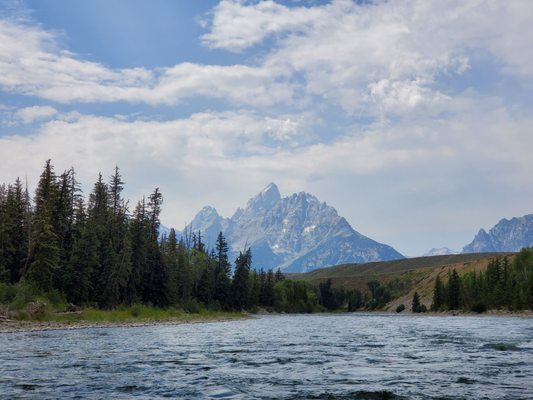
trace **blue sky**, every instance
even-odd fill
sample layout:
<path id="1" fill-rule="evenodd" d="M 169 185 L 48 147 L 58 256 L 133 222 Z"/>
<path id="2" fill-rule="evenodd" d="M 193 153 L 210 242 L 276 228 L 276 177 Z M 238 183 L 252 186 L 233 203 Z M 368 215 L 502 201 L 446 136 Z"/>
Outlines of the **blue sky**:
<path id="1" fill-rule="evenodd" d="M 74 166 L 88 193 L 99 171 L 106 175 L 118 164 L 127 182 L 127 196 L 135 201 L 158 185 L 165 196 L 163 221 L 180 229 L 206 203 L 227 217 L 272 180 L 285 195 L 305 190 L 336 207 L 355 229 L 408 255 L 420 255 L 432 247 L 447 246 L 458 251 L 471 240 L 479 228 L 489 228 L 502 218 L 533 213 L 533 129 L 533 6 L 530 1 L 348 1 L 169 1 L 111 0 L 77 1 L 59 0 L 23 1 L 1 0 L 0 13 L 0 182 L 11 182 L 18 176 L 27 176 L 33 186 L 46 159 L 51 158 L 58 171 Z"/>

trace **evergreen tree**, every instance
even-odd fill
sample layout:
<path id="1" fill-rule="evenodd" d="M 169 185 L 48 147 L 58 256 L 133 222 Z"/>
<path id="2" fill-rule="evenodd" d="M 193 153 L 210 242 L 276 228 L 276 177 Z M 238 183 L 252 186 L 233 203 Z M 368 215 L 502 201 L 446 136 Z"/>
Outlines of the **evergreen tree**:
<path id="1" fill-rule="evenodd" d="M 129 232 L 130 236 L 132 253 L 131 254 L 131 272 L 128 279 L 126 296 L 125 301 L 129 304 L 140 301 L 147 296 L 143 295 L 145 288 L 145 279 L 149 278 L 148 269 L 148 252 L 150 231 L 148 221 L 145 202 L 143 198 L 142 202 L 138 202 L 133 214 L 133 218 L 131 219 Z"/>
<path id="2" fill-rule="evenodd" d="M 99 268 L 98 245 L 98 241 L 94 232 L 87 226 L 86 215 L 82 199 L 78 199 L 77 203 L 76 220 L 74 225 L 75 239 L 72 251 L 72 256 L 68 265 L 64 279 L 64 285 L 63 289 L 69 301 L 75 304 L 82 304 L 89 301 L 92 290 L 91 278 L 93 270 Z"/>
<path id="3" fill-rule="evenodd" d="M 230 308 L 230 298 L 231 278 L 230 280 L 231 267 L 228 258 L 228 245 L 222 231 L 218 235 L 216 243 L 216 253 L 215 262 L 216 264 L 214 274 L 214 291 L 213 295 L 214 299 L 220 303 L 223 308 Z"/>
<path id="4" fill-rule="evenodd" d="M 437 275 L 435 282 L 433 294 L 433 299 L 431 307 L 432 312 L 433 311 L 438 311 L 443 307 L 444 303 L 444 291 L 442 282 L 439 275 Z"/>
<path id="5" fill-rule="evenodd" d="M 327 281 L 319 283 L 319 303 L 323 306 L 329 310 L 337 309 L 340 305 L 333 289 L 331 279 L 325 280 Z"/>
<path id="6" fill-rule="evenodd" d="M 182 238 L 178 244 L 177 260 L 179 289 L 179 298 L 184 304 L 190 300 L 192 287 L 192 281 L 189 258 L 185 240 Z"/>
<path id="7" fill-rule="evenodd" d="M 147 303 L 150 302 L 156 306 L 161 307 L 168 305 L 169 298 L 168 293 L 168 273 L 166 265 L 158 243 L 160 221 L 159 219 L 163 198 L 161 193 L 157 187 L 149 197 L 148 212 L 150 234 L 148 243 L 147 264 L 147 272 L 145 284 L 144 296 L 143 300 Z"/>
<path id="8" fill-rule="evenodd" d="M 33 258 L 25 277 L 30 282 L 42 290 L 49 291 L 53 289 L 53 281 L 60 259 L 59 247 L 57 245 L 57 237 L 53 231 L 52 226 L 47 221 L 40 219 L 35 219 L 33 235 L 34 237 Z"/>
<path id="9" fill-rule="evenodd" d="M 9 266 L 11 262 L 10 255 L 13 250 L 11 247 L 11 239 L 9 235 L 9 220 L 7 216 L 6 203 L 6 190 L 5 185 L 0 185 L 0 282 L 10 282 L 10 275 Z"/>
<path id="10" fill-rule="evenodd" d="M 453 269 L 448 282 L 448 305 L 451 310 L 459 309 L 460 305 L 460 279 L 457 270 Z"/>
<path id="11" fill-rule="evenodd" d="M 248 284 L 248 277 L 250 270 L 252 257 L 250 248 L 243 253 L 241 251 L 235 262 L 235 266 L 236 266 L 231 288 L 233 303 L 234 308 L 239 310 L 247 308 L 248 292 L 249 289 Z"/>
<path id="12" fill-rule="evenodd" d="M 168 289 L 169 303 L 173 305 L 178 304 L 180 299 L 179 294 L 179 281 L 178 258 L 178 244 L 175 230 L 172 228 L 169 233 L 168 237 L 164 241 L 163 252 L 164 250 L 165 260 L 168 270 Z"/>
<path id="13" fill-rule="evenodd" d="M 49 159 L 47 160 L 44 170 L 41 176 L 36 190 L 35 201 L 35 211 L 33 228 L 31 233 L 32 237 L 31 243 L 32 247 L 30 251 L 31 258 L 28 269 L 26 272 L 26 278 L 38 287 L 44 290 L 52 290 L 55 273 L 59 266 L 61 250 L 59 246 L 59 242 L 58 237 L 54 231 L 54 218 L 56 207 L 56 201 L 58 197 L 58 188 L 55 175 Z"/>
<path id="14" fill-rule="evenodd" d="M 5 216 L 1 219 L 5 225 L 6 230 L 6 234 L 9 238 L 7 246 L 4 250 L 10 250 L 6 257 L 9 261 L 6 265 L 11 283 L 15 283 L 19 281 L 23 273 L 28 251 L 28 229 L 26 215 L 26 211 L 28 207 L 27 199 L 24 193 L 22 185 L 19 178 L 17 178 L 14 185 L 8 187 L 7 195 L 5 201 Z"/>
<path id="15" fill-rule="evenodd" d="M 415 291 L 412 301 L 412 311 L 413 313 L 417 313 L 421 312 L 421 307 L 420 298 L 418 292 Z"/>

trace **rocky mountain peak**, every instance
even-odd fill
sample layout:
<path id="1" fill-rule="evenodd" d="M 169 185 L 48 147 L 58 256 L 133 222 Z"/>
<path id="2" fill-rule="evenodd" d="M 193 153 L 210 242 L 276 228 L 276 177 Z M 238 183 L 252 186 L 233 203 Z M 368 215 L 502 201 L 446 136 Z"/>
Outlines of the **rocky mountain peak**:
<path id="1" fill-rule="evenodd" d="M 258 194 L 248 201 L 246 208 L 247 210 L 260 211 L 268 210 L 272 208 L 275 204 L 281 200 L 281 195 L 277 186 L 275 183 L 270 183 Z"/>
<path id="2" fill-rule="evenodd" d="M 304 192 L 295 193 L 282 199 L 278 188 L 274 183 L 270 183 L 260 192 L 248 201 L 245 208 L 239 208 L 231 218 L 222 218 L 213 207 L 204 207 L 189 226 L 194 231 L 201 230 L 207 247 L 212 247 L 219 232 L 223 232 L 231 246 L 230 257 L 234 259 L 240 250 L 250 245 L 253 256 L 252 261 L 254 268 L 273 269 L 279 268 L 288 272 L 301 272 L 343 263 L 385 260 L 403 258 L 402 255 L 389 246 L 374 241 L 354 230 L 345 218 L 339 216 L 335 209 L 311 194 Z"/>
<path id="3" fill-rule="evenodd" d="M 521 217 L 516 217 L 509 219 L 502 219 L 493 227 L 488 232 L 481 228 L 472 242 L 463 248 L 463 252 L 467 253 L 480 252 L 511 252 L 518 251 L 524 247 L 533 246 L 533 214 L 529 214 Z"/>

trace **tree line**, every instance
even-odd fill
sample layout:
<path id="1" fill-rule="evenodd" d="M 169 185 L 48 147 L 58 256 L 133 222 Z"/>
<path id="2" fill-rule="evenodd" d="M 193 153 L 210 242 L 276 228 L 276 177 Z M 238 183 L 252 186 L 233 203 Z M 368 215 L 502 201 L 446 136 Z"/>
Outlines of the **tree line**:
<path id="1" fill-rule="evenodd" d="M 533 309 L 533 248 L 523 248 L 510 263 L 509 257 L 499 257 L 491 260 L 488 265 L 486 271 L 471 271 L 460 276 L 455 269 L 449 272 L 446 283 L 437 276 L 434 287 L 431 310 L 435 311 L 452 310 L 470 310 L 476 312 L 483 312 L 489 309 L 507 309 L 513 311 L 527 309 Z"/>
<path id="2" fill-rule="evenodd" d="M 138 303 L 161 307 L 175 306 L 193 310 L 201 306 L 216 310 L 233 310 L 252 309 L 258 306 L 275 308 L 279 311 L 302 312 L 314 310 L 318 305 L 316 293 L 304 283 L 285 280 L 281 272 L 251 269 L 252 255 L 250 248 L 242 251 L 236 259 L 233 272 L 228 257 L 229 246 L 223 234 L 219 234 L 214 249 L 207 249 L 200 233 L 187 230 L 179 237 L 173 228 L 164 238 L 159 235 L 160 219 L 163 197 L 158 188 L 137 203 L 131 213 L 128 201 L 123 198 L 124 181 L 117 166 L 107 182 L 100 173 L 87 200 L 82 193 L 73 168 L 57 176 L 49 159 L 41 173 L 33 199 L 19 178 L 13 184 L 0 186 L 0 283 L 11 285 L 28 284 L 43 292 L 57 291 L 69 302 L 80 305 L 89 304 L 105 309 Z"/>

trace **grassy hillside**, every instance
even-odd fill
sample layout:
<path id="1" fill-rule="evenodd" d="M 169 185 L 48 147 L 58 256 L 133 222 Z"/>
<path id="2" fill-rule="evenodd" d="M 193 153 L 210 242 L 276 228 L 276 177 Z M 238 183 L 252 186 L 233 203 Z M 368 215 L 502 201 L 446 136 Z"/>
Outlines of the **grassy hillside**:
<path id="1" fill-rule="evenodd" d="M 368 292 L 367 282 L 375 280 L 382 285 L 388 285 L 393 295 L 394 300 L 387 305 L 386 309 L 393 310 L 400 304 L 409 305 L 415 290 L 421 295 L 421 302 L 429 308 L 432 300 L 434 281 L 438 275 L 446 281 L 449 270 L 455 269 L 460 275 L 471 270 L 485 271 L 490 260 L 502 256 L 514 257 L 516 253 L 477 253 L 475 254 L 467 254 L 421 257 L 398 260 L 360 264 L 345 264 L 328 268 L 324 268 L 301 274 L 288 274 L 287 279 L 301 280 L 317 285 L 321 282 L 331 279 L 333 287 L 348 289 L 357 289 L 363 292 Z"/>

